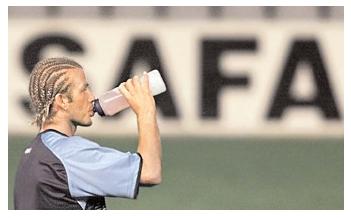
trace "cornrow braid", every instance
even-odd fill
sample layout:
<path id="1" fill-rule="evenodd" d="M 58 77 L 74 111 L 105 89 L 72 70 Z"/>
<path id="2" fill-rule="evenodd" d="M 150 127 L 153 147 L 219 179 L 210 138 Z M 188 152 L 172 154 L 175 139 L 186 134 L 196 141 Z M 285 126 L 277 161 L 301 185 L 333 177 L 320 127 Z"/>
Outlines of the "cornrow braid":
<path id="1" fill-rule="evenodd" d="M 74 61 L 70 59 L 61 57 L 63 58 L 49 58 L 38 62 L 34 67 L 30 75 L 29 92 L 31 100 L 31 108 L 35 116 L 32 124 L 36 124 L 40 128 L 45 121 L 50 119 L 55 114 L 51 111 L 51 107 L 54 101 L 57 94 L 67 94 L 70 99 L 70 95 L 69 91 L 70 85 L 68 81 L 68 77 L 66 76 L 67 70 L 74 68 L 83 69 L 81 65 Z"/>

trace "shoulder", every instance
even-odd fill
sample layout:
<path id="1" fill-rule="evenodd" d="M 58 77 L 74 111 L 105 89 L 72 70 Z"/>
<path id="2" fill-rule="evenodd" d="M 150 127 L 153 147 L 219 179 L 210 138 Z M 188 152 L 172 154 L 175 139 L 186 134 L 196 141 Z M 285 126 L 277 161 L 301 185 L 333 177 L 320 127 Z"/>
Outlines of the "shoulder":
<path id="1" fill-rule="evenodd" d="M 70 136 L 72 137 L 68 137 L 64 139 L 63 138 L 63 142 L 69 144 L 73 146 L 81 147 L 81 146 L 94 148 L 95 147 L 100 147 L 100 145 L 99 144 L 95 142 L 80 136 Z"/>
<path id="2" fill-rule="evenodd" d="M 95 142 L 80 136 L 72 136 L 68 137 L 58 133 L 54 132 L 47 132 L 43 134 L 42 133 L 41 138 L 42 142 L 51 150 L 56 151 L 60 151 L 62 150 L 69 151 L 89 149 L 99 148 L 101 146 Z"/>

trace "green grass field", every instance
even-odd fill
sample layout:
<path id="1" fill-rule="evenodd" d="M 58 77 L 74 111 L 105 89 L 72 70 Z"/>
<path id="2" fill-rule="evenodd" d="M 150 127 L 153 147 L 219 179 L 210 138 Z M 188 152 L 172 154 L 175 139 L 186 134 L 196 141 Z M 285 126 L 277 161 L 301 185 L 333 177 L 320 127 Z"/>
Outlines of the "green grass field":
<path id="1" fill-rule="evenodd" d="M 343 138 L 333 139 L 234 139 L 212 138 L 162 138 L 163 146 L 163 181 L 161 185 L 150 188 L 141 188 L 137 200 L 133 200 L 117 198 L 107 198 L 107 209 L 246 209 L 344 209 L 344 165 L 344 142 Z M 8 208 L 13 210 L 13 193 L 14 177 L 19 159 L 25 145 L 30 141 L 29 137 L 9 135 L 8 155 L 9 159 L 9 178 L 8 182 L 9 192 L 8 197 L 9 203 Z M 137 140 L 133 138 L 96 138 L 91 138 L 104 146 L 114 147 L 124 151 L 134 151 Z"/>

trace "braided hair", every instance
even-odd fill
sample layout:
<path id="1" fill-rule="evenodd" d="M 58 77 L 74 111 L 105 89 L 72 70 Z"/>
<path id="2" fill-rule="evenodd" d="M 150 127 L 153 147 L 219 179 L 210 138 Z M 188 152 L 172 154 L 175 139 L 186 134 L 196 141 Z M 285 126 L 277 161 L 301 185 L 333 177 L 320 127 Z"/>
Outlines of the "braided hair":
<path id="1" fill-rule="evenodd" d="M 70 89 L 70 85 L 71 85 L 68 81 L 67 70 L 75 68 L 82 69 L 82 66 L 76 62 L 70 59 L 66 58 L 49 58 L 38 62 L 34 67 L 30 75 L 29 92 L 31 100 L 31 108 L 35 115 L 34 121 L 31 123 L 36 125 L 40 128 L 45 121 L 53 117 L 54 113 L 51 109 L 53 103 L 57 94 L 66 94 L 71 101 Z"/>

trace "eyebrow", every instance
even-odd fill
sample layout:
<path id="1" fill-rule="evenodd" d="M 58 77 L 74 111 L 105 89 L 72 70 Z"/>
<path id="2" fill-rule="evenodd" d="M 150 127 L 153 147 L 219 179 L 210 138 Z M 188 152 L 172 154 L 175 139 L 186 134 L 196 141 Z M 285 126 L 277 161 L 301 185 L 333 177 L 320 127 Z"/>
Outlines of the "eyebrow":
<path id="1" fill-rule="evenodd" d="M 82 86 L 82 90 L 87 89 L 85 88 L 89 87 L 89 83 L 85 83 L 83 87 Z"/>

